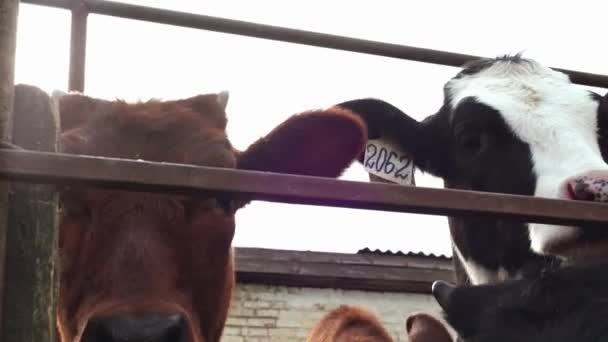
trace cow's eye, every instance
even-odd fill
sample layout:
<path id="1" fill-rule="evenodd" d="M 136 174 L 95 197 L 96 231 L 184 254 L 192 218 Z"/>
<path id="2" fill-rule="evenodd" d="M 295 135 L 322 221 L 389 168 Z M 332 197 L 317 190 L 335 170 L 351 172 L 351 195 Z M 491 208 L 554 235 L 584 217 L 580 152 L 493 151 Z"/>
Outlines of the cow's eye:
<path id="1" fill-rule="evenodd" d="M 225 214 L 230 215 L 234 213 L 235 211 L 234 201 L 230 198 L 219 196 L 217 197 L 199 198 L 183 200 L 182 201 L 183 206 L 185 210 L 187 216 L 191 216 L 198 210 L 202 210 L 221 209 Z"/>
<path id="2" fill-rule="evenodd" d="M 478 130 L 464 127 L 460 127 L 455 131 L 457 145 L 462 152 L 470 156 L 476 155 L 482 151 L 483 147 L 483 138 L 482 133 Z"/>
<path id="3" fill-rule="evenodd" d="M 465 150 L 470 153 L 474 153 L 478 152 L 481 148 L 481 136 L 476 134 L 467 134 L 459 136 L 458 141 L 459 145 Z"/>
<path id="4" fill-rule="evenodd" d="M 234 202 L 231 198 L 223 197 L 219 197 L 215 198 L 215 202 L 217 207 L 223 210 L 227 215 L 233 214 L 235 210 L 234 206 Z"/>
<path id="5" fill-rule="evenodd" d="M 60 209 L 64 217 L 75 219 L 80 219 L 91 220 L 92 216 L 91 210 L 85 202 L 69 196 L 62 196 L 60 203 Z"/>

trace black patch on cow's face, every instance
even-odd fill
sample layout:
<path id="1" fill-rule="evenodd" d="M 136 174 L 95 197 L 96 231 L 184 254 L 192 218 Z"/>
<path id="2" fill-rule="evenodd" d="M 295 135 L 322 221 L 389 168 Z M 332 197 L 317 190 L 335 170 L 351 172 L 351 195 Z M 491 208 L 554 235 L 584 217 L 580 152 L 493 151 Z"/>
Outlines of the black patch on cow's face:
<path id="1" fill-rule="evenodd" d="M 478 101 L 471 97 L 462 100 L 450 113 L 450 132 L 454 171 L 448 177 L 444 177 L 453 187 L 458 188 L 483 191 L 530 195 L 534 194 L 535 180 L 529 146 L 514 135 L 498 111 Z"/>
<path id="2" fill-rule="evenodd" d="M 608 264 L 604 263 L 598 264 L 572 267 L 563 269 L 554 269 L 543 273 L 539 278 L 510 281 L 496 285 L 486 285 L 471 287 L 460 287 L 452 290 L 448 299 L 444 299 L 444 316 L 450 324 L 466 342 L 570 342 L 574 341 L 587 342 L 608 341 L 608 329 L 604 326 L 608 316 L 608 276 L 606 271 Z"/>
<path id="3" fill-rule="evenodd" d="M 511 276 L 534 276 L 545 267 L 548 262 L 553 262 L 553 258 L 537 255 L 530 250 L 530 242 L 527 227 L 525 223 L 515 220 L 467 217 L 465 218 L 449 218 L 450 232 L 454 243 L 464 258 L 473 260 L 478 264 L 489 270 L 496 271 L 502 268 Z M 462 278 L 458 282 L 462 284 Z"/>
<path id="4" fill-rule="evenodd" d="M 381 137 L 396 141 L 414 155 L 416 166 L 424 172 L 428 172 L 445 180 L 448 187 L 461 189 L 529 195 L 534 193 L 535 181 L 532 165 L 530 149 L 526 144 L 514 135 L 498 111 L 470 97 L 463 100 L 454 109 L 445 104 L 438 113 L 428 117 L 420 123 L 415 122 L 393 106 L 377 100 L 360 100 L 352 101 L 339 105 L 355 111 L 364 117 L 368 125 L 371 139 Z"/>
<path id="5" fill-rule="evenodd" d="M 430 119 L 422 123 L 429 135 L 442 137 L 442 145 L 429 147 L 423 154 L 429 157 L 424 165 L 417 164 L 425 171 L 430 171 L 444 179 L 446 187 L 451 188 L 530 195 L 534 193 L 535 182 L 530 151 L 527 145 L 514 135 L 498 111 L 472 98 L 463 99 L 454 110 L 445 105 L 440 112 Z M 450 218 L 450 228 L 453 240 L 465 258 L 473 258 L 478 263 L 491 270 L 497 270 L 500 266 L 510 273 L 518 272 L 527 263 L 536 265 L 545 259 L 534 255 L 530 251 L 530 242 L 526 224 L 517 220 L 500 220 L 484 217 Z M 450 150 L 442 150 L 440 146 L 448 146 Z"/>
<path id="6" fill-rule="evenodd" d="M 608 162 L 608 93 L 603 97 L 594 93 L 589 94 L 596 100 L 600 103 L 598 110 L 597 118 L 598 128 L 598 142 L 602 156 L 604 161 Z"/>

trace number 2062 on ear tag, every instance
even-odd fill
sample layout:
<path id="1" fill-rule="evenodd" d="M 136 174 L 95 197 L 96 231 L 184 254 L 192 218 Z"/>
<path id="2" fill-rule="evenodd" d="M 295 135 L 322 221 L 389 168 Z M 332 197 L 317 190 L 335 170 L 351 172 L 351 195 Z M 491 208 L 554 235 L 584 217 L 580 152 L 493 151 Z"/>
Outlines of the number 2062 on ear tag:
<path id="1" fill-rule="evenodd" d="M 413 160 L 410 154 L 402 151 L 386 141 L 377 140 L 369 140 L 366 146 L 363 162 L 364 169 L 371 175 L 374 175 L 387 181 L 403 185 L 415 185 L 414 175 L 415 167 Z"/>

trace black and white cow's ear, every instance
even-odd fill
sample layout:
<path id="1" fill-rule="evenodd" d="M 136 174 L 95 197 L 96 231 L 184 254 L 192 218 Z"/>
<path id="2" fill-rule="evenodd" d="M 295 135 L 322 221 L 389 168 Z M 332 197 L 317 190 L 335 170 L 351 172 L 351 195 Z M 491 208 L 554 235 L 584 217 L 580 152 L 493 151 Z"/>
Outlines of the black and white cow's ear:
<path id="1" fill-rule="evenodd" d="M 451 299 L 452 301 L 453 294 L 456 288 L 455 286 L 444 281 L 435 281 L 432 285 L 432 293 L 435 299 L 444 311 L 448 311 L 450 307 Z"/>
<path id="2" fill-rule="evenodd" d="M 337 107 L 346 108 L 362 118 L 368 127 L 368 140 L 379 140 L 395 146 L 405 153 L 413 157 L 415 166 L 421 170 L 440 177 L 445 177 L 446 161 L 441 159 L 449 156 L 442 149 L 447 147 L 447 144 L 443 143 L 444 137 L 443 127 L 437 115 L 430 116 L 420 123 L 393 105 L 385 101 L 372 98 L 366 98 L 347 101 L 336 105 Z M 360 155 L 358 159 L 362 163 L 364 155 Z"/>

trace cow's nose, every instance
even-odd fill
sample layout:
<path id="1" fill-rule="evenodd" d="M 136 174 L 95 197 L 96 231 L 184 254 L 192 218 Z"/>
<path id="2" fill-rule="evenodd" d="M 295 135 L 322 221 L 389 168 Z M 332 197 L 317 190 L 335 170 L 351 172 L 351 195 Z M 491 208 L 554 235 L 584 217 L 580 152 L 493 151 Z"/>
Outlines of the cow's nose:
<path id="1" fill-rule="evenodd" d="M 601 202 L 608 202 L 608 171 L 593 171 L 570 178 L 566 182 L 566 186 L 569 199 L 588 201 Z"/>
<path id="2" fill-rule="evenodd" d="M 82 341 L 85 342 L 187 342 L 187 333 L 185 320 L 179 315 L 153 314 L 146 314 L 144 315 L 123 315 L 93 320 L 88 324 L 83 335 Z"/>

